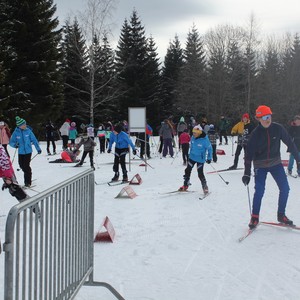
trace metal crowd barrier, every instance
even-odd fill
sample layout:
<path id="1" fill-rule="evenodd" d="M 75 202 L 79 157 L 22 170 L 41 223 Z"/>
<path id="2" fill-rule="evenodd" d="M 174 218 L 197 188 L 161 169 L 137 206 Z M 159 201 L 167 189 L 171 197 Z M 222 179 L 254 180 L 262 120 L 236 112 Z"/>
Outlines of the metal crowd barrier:
<path id="1" fill-rule="evenodd" d="M 12 207 L 9 213 L 6 224 L 5 241 L 3 248 L 5 255 L 4 296 L 4 300 L 25 299 L 31 300 L 74 299 L 79 290 L 83 285 L 100 286 L 107 288 L 118 300 L 125 300 L 112 286 L 104 282 L 95 282 L 93 278 L 94 253 L 93 246 L 94 224 L 94 171 L 88 170 L 35 196 Z"/>

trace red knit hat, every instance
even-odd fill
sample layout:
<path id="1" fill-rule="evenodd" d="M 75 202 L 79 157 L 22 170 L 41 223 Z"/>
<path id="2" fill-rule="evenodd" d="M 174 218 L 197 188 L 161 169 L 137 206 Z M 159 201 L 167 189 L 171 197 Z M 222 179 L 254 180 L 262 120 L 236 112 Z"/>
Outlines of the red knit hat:
<path id="1" fill-rule="evenodd" d="M 259 118 L 260 118 L 266 115 L 272 115 L 272 111 L 271 111 L 270 107 L 263 105 L 259 106 L 256 110 L 256 117 Z"/>
<path id="2" fill-rule="evenodd" d="M 250 114 L 246 113 L 242 115 L 242 119 L 247 118 L 245 119 L 249 120 L 249 115 Z"/>

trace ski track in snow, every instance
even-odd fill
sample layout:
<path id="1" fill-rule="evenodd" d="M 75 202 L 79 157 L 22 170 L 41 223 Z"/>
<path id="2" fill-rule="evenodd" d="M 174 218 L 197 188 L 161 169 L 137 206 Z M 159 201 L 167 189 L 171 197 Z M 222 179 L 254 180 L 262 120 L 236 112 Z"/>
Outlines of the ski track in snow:
<path id="1" fill-rule="evenodd" d="M 143 181 L 141 185 L 131 185 L 138 197 L 131 199 L 114 199 L 124 185 L 112 187 L 106 184 L 113 175 L 112 167 L 113 155 L 96 153 L 96 162 L 95 180 L 100 185 L 95 185 L 95 233 L 100 230 L 99 226 L 105 216 L 109 217 L 116 231 L 115 243 L 97 243 L 94 247 L 95 263 L 94 280 L 108 282 L 121 293 L 126 300 L 197 300 L 201 299 L 214 300 L 238 300 L 242 299 L 259 300 L 299 300 L 300 262 L 298 256 L 300 245 L 300 232 L 267 226 L 259 226 L 255 233 L 239 244 L 236 240 L 246 232 L 249 220 L 249 208 L 247 191 L 241 180 L 243 170 L 219 173 L 229 184 L 225 184 L 217 174 L 205 174 L 213 169 L 206 163 L 204 171 L 211 194 L 203 200 L 199 200 L 202 190 L 195 166 L 192 172 L 190 189 L 196 192 L 179 194 L 162 194 L 177 189 L 183 184 L 184 168 L 180 152 L 174 160 L 170 157 L 159 159 L 156 140 L 152 149 L 152 159 L 148 161 L 154 169 L 139 166 L 143 161 L 135 159 L 127 164 L 129 180 L 137 173 L 141 175 Z M 88 156 L 82 168 L 73 168 L 69 165 L 57 164 L 48 164 L 50 160 L 59 158 L 59 155 L 48 157 L 42 155 L 36 157 L 31 164 L 37 190 L 42 191 L 63 180 L 81 172 L 89 167 Z M 278 190 L 272 178 L 268 176 L 261 211 L 261 221 L 276 221 Z M 296 224 L 300 226 L 299 179 L 288 177 L 291 189 L 286 213 Z M 11 207 L 18 202 L 5 191 L 1 191 L 0 222 L 0 240 L 4 242 L 6 217 Z M 75 299 L 82 300 L 94 299 L 95 292 L 100 299 L 116 299 L 105 288 L 82 287 Z M 228 146 L 217 146 L 227 154 L 218 156 L 218 163 L 213 165 L 217 170 L 229 167 L 233 161 L 231 141 Z M 3 286 L 4 274 L 0 271 L 0 300 L 3 300 Z M 252 203 L 254 189 L 252 176 L 249 188 Z M 0 268 L 4 271 L 4 253 L 0 257 Z M 17 172 L 18 181 L 22 184 L 23 172 Z M 283 145 L 282 158 L 287 159 L 286 150 Z M 239 167 L 242 166 L 243 151 L 239 160 Z M 32 197 L 37 192 L 26 190 Z M 41 142 L 41 147 L 45 154 L 45 143 Z M 16 160 L 13 167 L 18 168 Z"/>

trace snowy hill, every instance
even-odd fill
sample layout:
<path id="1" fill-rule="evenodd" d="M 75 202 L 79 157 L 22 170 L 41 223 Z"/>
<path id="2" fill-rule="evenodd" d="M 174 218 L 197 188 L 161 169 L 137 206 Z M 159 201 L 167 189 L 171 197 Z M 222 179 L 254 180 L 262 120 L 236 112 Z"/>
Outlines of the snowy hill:
<path id="1" fill-rule="evenodd" d="M 238 300 L 242 299 L 261 300 L 299 300 L 300 274 L 300 260 L 298 259 L 300 246 L 300 232 L 289 229 L 270 227 L 261 225 L 254 233 L 241 243 L 237 240 L 246 232 L 250 216 L 247 189 L 241 181 L 243 170 L 211 174 L 205 173 L 218 169 L 227 168 L 233 164 L 232 144 L 217 147 L 225 150 L 226 155 L 218 155 L 218 162 L 204 167 L 204 171 L 211 194 L 203 200 L 198 200 L 202 192 L 195 166 L 192 173 L 190 190 L 195 192 L 166 194 L 179 188 L 183 182 L 184 168 L 180 152 L 174 159 L 170 157 L 161 159 L 157 154 L 157 143 L 152 141 L 152 158 L 148 162 L 154 168 L 140 166 L 141 160 L 137 159 L 131 160 L 131 165 L 127 164 L 129 179 L 139 173 L 143 181 L 141 185 L 131 186 L 138 196 L 133 199 L 115 198 L 124 185 L 109 186 L 105 183 L 113 177 L 112 164 L 114 155 L 96 151 L 95 190 L 95 232 L 99 230 L 104 217 L 108 216 L 116 232 L 114 243 L 95 243 L 95 280 L 107 282 L 119 291 L 126 300 L 202 300 Z M 89 167 L 88 157 L 82 168 L 73 168 L 73 164 L 49 164 L 49 160 L 54 160 L 60 156 L 46 156 L 45 143 L 41 142 L 43 153 L 34 158 L 31 164 L 36 185 L 35 190 L 42 191 L 76 174 Z M 261 221 L 276 221 L 278 190 L 274 180 L 268 176 L 260 217 Z M 300 225 L 299 178 L 288 177 L 291 189 L 286 214 L 295 224 Z M 11 207 L 18 202 L 5 191 L 0 191 L 0 240 L 4 243 L 6 215 Z M 77 296 L 77 300 L 98 299 L 115 299 L 111 293 L 104 288 L 83 287 Z M 3 299 L 4 261 L 5 254 L 0 255 L 0 299 Z M 23 183 L 23 171 L 18 171 L 17 156 L 14 165 L 19 182 Z M 252 177 L 249 187 L 251 203 L 254 189 Z M 282 150 L 282 159 L 289 158 L 283 145 Z M 239 167 L 243 166 L 243 151 L 239 161 Z M 227 186 L 219 175 L 229 183 Z M 28 190 L 32 196 L 37 192 Z M 9 148 L 11 155 L 15 150 Z"/>

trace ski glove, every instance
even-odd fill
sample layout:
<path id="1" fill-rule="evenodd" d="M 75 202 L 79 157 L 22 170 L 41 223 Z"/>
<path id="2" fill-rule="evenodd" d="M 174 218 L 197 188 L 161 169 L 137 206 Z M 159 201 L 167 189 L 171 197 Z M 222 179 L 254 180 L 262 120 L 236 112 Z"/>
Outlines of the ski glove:
<path id="1" fill-rule="evenodd" d="M 250 181 L 250 176 L 248 175 L 244 175 L 242 178 L 242 183 L 243 181 L 244 185 L 248 185 Z"/>
<path id="2" fill-rule="evenodd" d="M 210 164 L 211 162 L 210 158 L 209 160 L 208 158 L 206 161 L 207 164 Z"/>
<path id="3" fill-rule="evenodd" d="M 40 150 L 39 149 L 38 154 L 41 154 L 43 152 Z"/>
<path id="4" fill-rule="evenodd" d="M 133 155 L 136 155 L 137 153 L 136 149 L 133 150 Z"/>
<path id="5" fill-rule="evenodd" d="M 111 149 L 109 149 L 108 148 L 107 153 L 111 153 Z"/>

